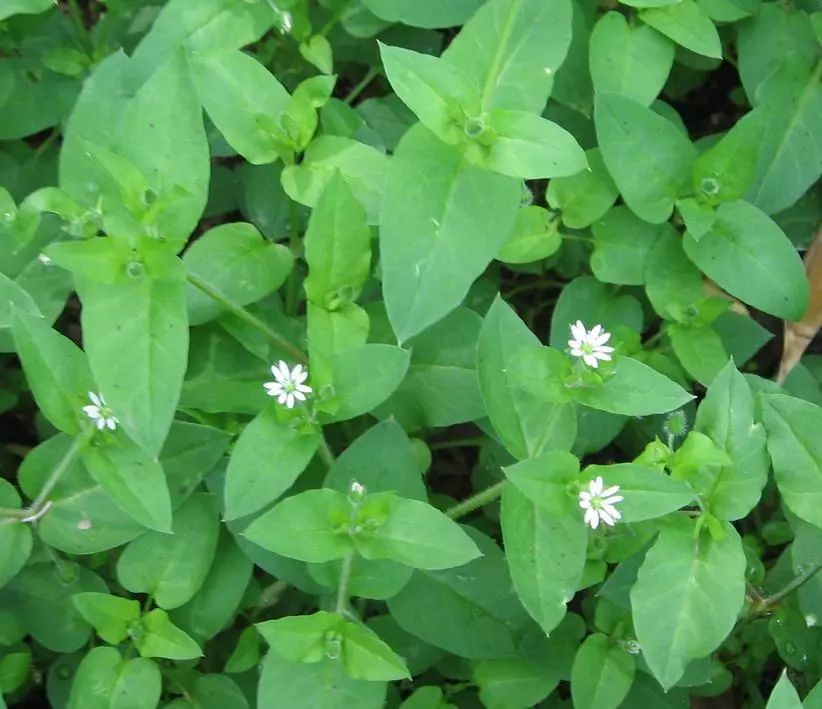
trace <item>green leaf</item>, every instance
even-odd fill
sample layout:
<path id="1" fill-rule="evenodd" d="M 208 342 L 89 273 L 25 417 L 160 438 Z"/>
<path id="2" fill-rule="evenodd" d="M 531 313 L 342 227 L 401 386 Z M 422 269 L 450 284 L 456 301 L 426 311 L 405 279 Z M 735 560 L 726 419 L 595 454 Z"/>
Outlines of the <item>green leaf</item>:
<path id="1" fill-rule="evenodd" d="M 70 598 L 75 594 L 83 591 L 107 592 L 106 585 L 100 577 L 83 566 L 64 560 L 59 572 L 51 562 L 28 564 L 3 590 L 2 606 L 5 611 L 13 613 L 19 625 L 41 645 L 55 653 L 69 653 L 77 651 L 87 643 L 91 634 L 91 628 L 74 608 Z"/>
<path id="2" fill-rule="evenodd" d="M 253 521 L 242 535 L 263 548 L 293 559 L 315 563 L 341 559 L 354 548 L 347 526 L 350 521 L 349 505 L 344 494 L 331 490 L 324 489 L 307 491 L 285 499 Z"/>
<path id="3" fill-rule="evenodd" d="M 550 633 L 566 614 L 565 605 L 573 596 L 579 585 L 583 573 L 588 536 L 581 512 L 575 500 L 566 495 L 553 502 L 552 509 L 536 505 L 516 489 L 509 486 L 502 493 L 501 523 L 506 554 L 514 587 L 525 608 L 546 634 Z"/>
<path id="4" fill-rule="evenodd" d="M 332 48 L 329 42 L 323 34 L 316 34 L 300 44 L 299 49 L 302 56 L 309 62 L 325 74 L 332 74 L 334 66 Z"/>
<path id="5" fill-rule="evenodd" d="M 292 269 L 294 260 L 291 251 L 285 246 L 268 242 L 253 225 L 242 222 L 219 225 L 209 230 L 198 238 L 185 253 L 183 260 L 188 272 L 240 305 L 244 306 L 261 299 L 281 286 Z M 198 325 L 216 317 L 225 310 L 218 302 L 189 283 L 186 288 L 186 295 L 190 325 Z"/>
<path id="6" fill-rule="evenodd" d="M 13 323 L 15 347 L 22 363 L 28 384 L 39 407 L 48 420 L 59 429 L 69 433 L 79 432 L 83 399 L 86 392 L 93 388 L 90 370 L 84 354 L 72 341 L 52 329 L 45 320 L 19 309 L 15 308 Z"/>
<path id="7" fill-rule="evenodd" d="M 261 123 L 260 116 L 267 116 L 277 123 L 286 108 L 290 97 L 285 88 L 257 59 L 239 50 L 211 53 L 190 62 L 200 100 L 211 119 L 231 146 L 252 164 L 264 164 L 278 159 L 284 148 L 275 136 Z"/>
<path id="8" fill-rule="evenodd" d="M 173 622 L 199 642 L 204 643 L 216 635 L 233 620 L 239 608 L 254 566 L 251 560 L 237 545 L 230 534 L 224 529 L 221 533 L 216 551 L 208 574 L 196 594 L 185 604 L 173 610 L 170 615 Z"/>
<path id="9" fill-rule="evenodd" d="M 294 709 L 347 709 L 354 707 L 365 709 L 381 709 L 385 703 L 386 686 L 385 682 L 372 682 L 354 679 L 347 675 L 340 660 L 324 659 L 320 662 L 309 664 L 286 660 L 270 651 L 263 660 L 257 694 L 259 706 L 287 706 Z"/>
<path id="10" fill-rule="evenodd" d="M 487 112 L 495 109 L 541 113 L 549 96 L 553 77 L 566 55 L 571 40 L 572 4 L 566 0 L 491 0 L 483 5 L 465 25 L 443 54 L 443 58 L 466 73 L 481 90 L 480 112 Z"/>
<path id="11" fill-rule="evenodd" d="M 603 477 L 606 486 L 617 485 L 621 488 L 619 493 L 624 499 L 616 505 L 624 523 L 632 523 L 660 517 L 680 509 L 693 501 L 695 496 L 694 491 L 685 483 L 670 477 L 660 469 L 635 463 L 618 463 L 607 465 L 589 465 L 583 472 L 583 480 L 591 480 L 598 476 Z"/>
<path id="12" fill-rule="evenodd" d="M 584 385 L 571 391 L 575 399 L 581 403 L 596 409 L 631 416 L 641 416 L 668 412 L 681 407 L 694 397 L 667 377 L 637 360 L 627 357 L 617 357 L 613 371 L 613 374 L 600 385 Z"/>
<path id="13" fill-rule="evenodd" d="M 60 550 L 74 554 L 90 554 L 120 546 L 145 532 L 145 527 L 138 523 L 121 508 L 89 475 L 80 459 L 76 458 L 63 475 L 50 496 L 52 503 L 48 513 L 38 522 L 38 532 L 46 543 Z M 68 435 L 60 434 L 45 441 L 28 454 L 20 467 L 19 476 L 21 487 L 30 498 L 34 498 L 40 491 L 53 470 L 67 453 L 73 442 Z"/>
<path id="14" fill-rule="evenodd" d="M 310 615 L 290 616 L 258 623 L 255 626 L 274 652 L 284 659 L 296 662 L 315 663 L 326 658 L 326 641 L 331 639 L 330 635 L 336 636 L 339 643 L 339 630 L 344 621 L 340 614 L 320 610 Z"/>
<path id="15" fill-rule="evenodd" d="M 605 166 L 599 148 L 594 148 L 585 152 L 588 169 L 567 177 L 558 177 L 550 181 L 546 194 L 547 203 L 554 209 L 559 210 L 563 224 L 571 228 L 578 229 L 591 225 L 605 215 L 618 197 L 618 190 Z"/>
<path id="16" fill-rule="evenodd" d="M 122 586 L 133 593 L 147 593 L 152 595 L 157 605 L 166 609 L 178 608 L 190 600 L 201 586 L 209 571 L 216 550 L 219 524 L 213 499 L 209 494 L 198 493 L 192 496 L 174 515 L 173 535 L 150 531 L 129 544 L 117 560 L 117 578 Z"/>
<path id="17" fill-rule="evenodd" d="M 414 27 L 433 28 L 444 28 L 458 26 L 464 24 L 484 2 L 484 0 L 442 0 L 434 4 L 421 4 L 414 0 L 364 0 L 364 5 L 376 16 L 390 22 L 397 22 Z"/>
<path id="18" fill-rule="evenodd" d="M 596 323 L 602 325 L 608 332 L 617 333 L 622 328 L 639 333 L 644 329 L 642 306 L 634 296 L 625 294 L 617 294 L 614 289 L 589 276 L 582 276 L 575 279 L 563 288 L 551 317 L 550 338 L 550 346 L 566 352 L 571 334 L 570 325 L 579 320 L 591 328 Z M 608 344 L 613 345 L 617 343 L 612 340 Z"/>
<path id="19" fill-rule="evenodd" d="M 762 84 L 757 92 L 758 111 L 766 113 L 766 126 L 763 139 L 758 146 L 759 157 L 755 178 L 745 197 L 768 214 L 776 213 L 792 205 L 818 180 L 822 163 L 822 130 L 816 118 L 822 111 L 822 88 L 820 84 L 821 66 L 818 62 L 814 65 L 793 53 L 793 45 L 784 60 Z"/>
<path id="20" fill-rule="evenodd" d="M 744 602 L 746 560 L 739 535 L 729 523 L 721 522 L 723 537 L 717 540 L 705 532 L 695 536 L 694 523 L 680 519 L 662 529 L 656 541 L 645 557 L 630 595 L 637 638 L 649 667 L 664 689 L 672 687 L 682 676 L 687 664 L 692 660 L 706 656 L 718 647 L 732 629 Z"/>
<path id="21" fill-rule="evenodd" d="M 516 178 L 530 179 L 571 176 L 588 167 L 584 152 L 573 136 L 558 124 L 526 111 L 494 110 L 489 116 L 489 147 L 473 151 L 470 145 L 466 155 L 479 166 Z M 481 133 L 480 140 L 485 137 Z"/>
<path id="22" fill-rule="evenodd" d="M 328 183 L 338 171 L 348 184 L 366 211 L 369 224 L 380 223 L 380 214 L 389 162 L 385 154 L 370 146 L 348 138 L 330 135 L 321 135 L 313 140 L 307 148 L 299 165 L 290 165 L 282 171 L 282 186 L 290 198 L 306 206 L 314 208 Z"/>
<path id="23" fill-rule="evenodd" d="M 503 467 L 503 472 L 519 491 L 533 503 L 554 515 L 559 516 L 568 510 L 568 491 L 572 485 L 577 482 L 579 475 L 579 460 L 572 454 L 559 450 L 553 450 L 510 466 Z"/>
<path id="24" fill-rule="evenodd" d="M 442 59 L 410 50 L 378 43 L 386 75 L 397 96 L 408 106 L 426 127 L 447 143 L 458 144 L 468 138 L 463 125 L 468 118 L 479 114 L 479 88 L 471 77 L 452 64 Z"/>
<path id="25" fill-rule="evenodd" d="M 122 51 L 110 56 L 98 65 L 86 83 L 68 122 L 60 152 L 60 185 L 69 196 L 85 207 L 98 208 L 101 199 L 104 216 L 123 212 L 121 192 L 117 179 L 121 173 L 112 173 L 103 168 L 88 149 L 90 143 L 130 163 L 145 179 L 153 195 L 153 215 L 148 225 L 152 233 L 180 246 L 198 223 L 206 203 L 210 167 L 207 141 L 202 121 L 202 111 L 188 68 L 180 55 L 171 56 L 135 91 L 130 81 L 131 63 Z"/>
<path id="26" fill-rule="evenodd" d="M 401 497 L 423 501 L 427 500 L 427 492 L 420 473 L 414 449 L 407 435 L 395 421 L 385 420 L 375 425 L 352 442 L 334 461 L 325 480 L 325 486 L 345 494 L 349 492 L 351 482 L 355 480 L 364 486 L 368 492 L 394 492 Z"/>
<path id="27" fill-rule="evenodd" d="M 727 362 L 728 356 L 718 333 L 710 326 L 692 326 L 672 325 L 667 331 L 671 339 L 672 348 L 678 359 L 689 375 L 705 386 L 710 385 L 714 378 Z"/>
<path id="28" fill-rule="evenodd" d="M 555 349 L 538 345 L 526 345 L 518 350 L 510 361 L 505 373 L 509 384 L 547 402 L 564 403 L 571 401 L 572 396 L 565 383 L 573 376 L 572 363 L 567 355 Z"/>
<path id="29" fill-rule="evenodd" d="M 787 669 L 784 669 L 767 702 L 766 709 L 802 709 L 803 704 L 796 690 L 787 675 Z"/>
<path id="30" fill-rule="evenodd" d="M 55 0 L 5 0 L 0 11 L 0 21 L 4 20 L 9 17 L 16 14 L 38 14 L 55 7 Z"/>
<path id="31" fill-rule="evenodd" d="M 157 657 L 174 660 L 185 660 L 194 659 L 204 656 L 198 644 L 187 634 L 171 622 L 166 611 L 160 608 L 156 608 L 148 613 L 141 619 L 139 629 L 134 631 L 132 637 L 135 646 L 142 657 Z"/>
<path id="32" fill-rule="evenodd" d="M 516 652 L 515 634 L 531 621 L 514 594 L 505 557 L 492 540 L 469 528 L 470 534 L 484 555 L 462 567 L 444 571 L 416 571 L 409 582 L 399 593 L 387 600 L 391 615 L 404 630 L 425 641 L 459 656 L 472 659 L 494 659 L 514 656 Z"/>
<path id="33" fill-rule="evenodd" d="M 333 394 L 336 401 L 336 407 L 331 415 L 332 421 L 344 421 L 366 413 L 372 410 L 384 401 L 395 391 L 405 376 L 409 366 L 410 352 L 400 347 L 376 343 L 368 344 L 338 352 L 330 359 L 333 383 Z"/>
<path id="34" fill-rule="evenodd" d="M 85 447 L 82 454 L 83 461 L 89 473 L 123 510 L 144 526 L 159 532 L 170 533 L 172 529 L 172 515 L 170 495 L 163 468 L 157 460 L 150 457 L 125 437 L 119 437 L 114 445 Z"/>
<path id="35" fill-rule="evenodd" d="M 541 207 L 531 205 L 519 208 L 512 233 L 497 254 L 496 259 L 505 263 L 512 263 L 517 264 L 538 261 L 553 255 L 561 247 L 562 241 L 556 220 L 550 211 Z"/>
<path id="36" fill-rule="evenodd" d="M 461 566 L 481 555 L 476 545 L 457 524 L 440 511 L 425 502 L 397 497 L 393 497 L 384 522 L 372 530 L 368 528 L 354 538 L 354 545 L 358 552 L 368 559 L 390 559 L 415 568 L 427 570 L 438 570 Z"/>
<path id="37" fill-rule="evenodd" d="M 244 428 L 234 447 L 228 465 L 224 493 L 225 517 L 230 520 L 256 512 L 278 498 L 291 486 L 313 457 L 319 444 L 319 434 L 315 431 L 305 433 L 279 418 L 277 409 L 272 405 L 261 412 Z"/>
<path id="38" fill-rule="evenodd" d="M 32 551 L 33 543 L 31 530 L 28 525 L 18 523 L 0 525 L 0 588 L 4 587 L 25 565 Z M 19 508 L 21 504 L 20 496 L 10 482 L 0 478 L 0 506 L 8 508 Z"/>
<path id="39" fill-rule="evenodd" d="M 693 0 L 681 0 L 674 4 L 646 9 L 640 12 L 640 19 L 678 44 L 698 54 L 718 59 L 722 59 L 722 47 L 719 35 L 712 21 L 701 7 Z"/>
<path id="40" fill-rule="evenodd" d="M 82 322 L 85 348 L 93 374 L 106 400 L 131 438 L 152 457 L 158 454 L 168 433 L 178 401 L 188 357 L 188 326 L 185 309 L 185 291 L 181 281 L 156 280 L 143 276 L 123 283 L 105 284 L 84 280 L 77 283 L 82 305 Z"/>
<path id="41" fill-rule="evenodd" d="M 475 665 L 474 679 L 480 690 L 480 699 L 486 707 L 527 707 L 536 706 L 553 692 L 559 680 L 555 667 L 547 666 L 542 662 L 534 662 L 532 658 L 517 657 L 505 659 L 480 661 Z M 401 709 L 429 709 L 429 705 L 407 706 L 403 704 Z M 440 709 L 442 704 L 431 704 L 431 709 Z"/>
<path id="42" fill-rule="evenodd" d="M 112 647 L 98 647 L 90 650 L 78 667 L 72 683 L 70 697 L 67 705 L 69 709 L 150 709 L 158 705 L 162 691 L 162 676 L 158 667 L 153 661 L 143 658 L 123 659 L 117 649 Z"/>
<path id="43" fill-rule="evenodd" d="M 785 505 L 796 515 L 818 527 L 822 527 L 822 509 L 819 504 L 822 494 L 822 441 L 818 435 L 819 427 L 822 423 L 822 408 L 806 401 L 778 394 L 768 394 L 760 398 L 765 427 L 768 433 L 767 446 L 772 462 L 776 483 Z"/>
<path id="44" fill-rule="evenodd" d="M 411 358 L 407 375 L 395 392 L 376 412 L 379 417 L 392 416 L 407 429 L 447 426 L 481 418 L 485 415 L 476 368 L 476 347 L 482 320 L 476 313 L 466 308 L 458 308 L 439 322 L 408 341 Z M 401 493 L 404 497 L 420 497 Z"/>
<path id="45" fill-rule="evenodd" d="M 702 271 L 730 294 L 759 309 L 785 319 L 800 320 L 807 306 L 808 285 L 803 266 L 792 244 L 776 224 L 755 206 L 743 201 L 719 204 L 717 218 L 709 232 L 698 241 L 686 233 L 683 243 L 686 254 Z"/>
<path id="46" fill-rule="evenodd" d="M 520 460 L 536 456 L 548 449 L 570 449 L 576 435 L 576 416 L 571 406 L 543 401 L 526 391 L 512 387 L 500 373 L 507 371 L 518 351 L 527 346 L 538 345 L 539 341 L 505 302 L 498 298 L 487 313 L 480 334 L 477 352 L 477 365 L 483 399 L 491 422 L 502 443 L 515 458 Z"/>
<path id="47" fill-rule="evenodd" d="M 618 94 L 634 100 L 648 107 L 657 97 L 667 81 L 674 59 L 674 45 L 652 28 L 640 24 L 630 25 L 623 14 L 612 11 L 602 16 L 597 22 L 591 34 L 590 47 L 590 66 L 594 87 L 598 92 Z"/>
<path id="48" fill-rule="evenodd" d="M 140 616 L 140 603 L 136 600 L 128 599 L 103 593 L 87 592 L 75 594 L 72 598 L 73 604 L 82 617 L 93 626 L 98 635 L 106 642 L 112 645 L 116 645 L 122 642 L 127 638 L 130 624 L 138 620 Z"/>
<path id="49" fill-rule="evenodd" d="M 693 191 L 710 204 L 733 201 L 742 198 L 756 177 L 760 154 L 767 127 L 767 112 L 763 110 L 754 110 L 744 116 L 724 135 L 720 141 L 700 155 L 694 166 L 693 177 Z"/>
<path id="50" fill-rule="evenodd" d="M 595 633 L 586 638 L 575 655 L 571 678 L 571 691 L 575 709 L 615 709 L 619 707 L 632 686 L 636 669 L 636 661 L 619 643 L 600 633 Z"/>
<path id="51" fill-rule="evenodd" d="M 393 652 L 389 646 L 380 639 L 374 631 L 361 624 L 352 622 L 344 622 L 340 628 L 343 639 L 342 659 L 347 674 L 352 678 L 373 681 L 386 681 L 412 678 L 403 660 Z"/>
<path id="52" fill-rule="evenodd" d="M 673 210 L 675 200 L 687 190 L 696 152 L 689 140 L 670 121 L 633 99 L 610 93 L 597 93 L 594 116 L 597 136 L 604 161 L 627 205 L 641 219 L 656 224 L 667 221 Z"/>
<path id="53" fill-rule="evenodd" d="M 623 206 L 618 206 L 609 210 L 604 216 L 593 223 L 592 230 L 595 241 L 595 247 L 591 257 L 591 270 L 599 281 L 624 285 L 644 285 L 646 264 L 655 244 L 666 234 L 673 233 L 669 224 L 651 225 L 634 215 L 629 209 Z"/>
<path id="54" fill-rule="evenodd" d="M 646 293 L 655 311 L 664 318 L 683 322 L 694 304 L 704 297 L 701 272 L 684 253 L 681 239 L 670 225 L 663 225 L 655 243 L 651 248 L 646 261 L 644 275 Z"/>
<path id="55" fill-rule="evenodd" d="M 515 179 L 483 170 L 467 163 L 459 150 L 443 144 L 422 126 L 415 126 L 403 137 L 392 159 L 386 190 L 380 233 L 381 262 L 385 302 L 391 324 L 401 343 L 441 319 L 461 303 L 472 284 L 503 245 L 514 223 L 520 200 L 520 185 Z"/>
<path id="56" fill-rule="evenodd" d="M 365 212 L 343 178 L 336 174 L 326 186 L 311 216 L 304 240 L 305 257 L 309 267 L 309 274 L 303 283 L 310 302 L 332 309 L 334 299 L 346 304 L 355 300 L 370 274 L 371 260 L 371 233 L 367 226 Z"/>
<path id="57" fill-rule="evenodd" d="M 31 295 L 15 281 L 0 272 L 0 330 L 12 327 L 14 311 L 21 311 L 33 317 L 42 317 L 40 311 Z"/>

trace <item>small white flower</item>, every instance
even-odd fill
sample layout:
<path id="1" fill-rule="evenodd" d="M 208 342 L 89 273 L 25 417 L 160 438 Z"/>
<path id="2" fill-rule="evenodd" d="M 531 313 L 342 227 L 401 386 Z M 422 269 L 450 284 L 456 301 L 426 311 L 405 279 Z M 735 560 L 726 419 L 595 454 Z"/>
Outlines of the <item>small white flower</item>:
<path id="1" fill-rule="evenodd" d="M 308 373 L 301 364 L 296 365 L 293 369 L 289 369 L 288 364 L 281 360 L 270 368 L 276 381 L 263 383 L 267 394 L 278 398 L 278 403 L 284 405 L 291 410 L 294 406 L 296 401 L 306 401 L 306 394 L 312 392 L 312 388 L 304 383 L 308 377 Z"/>
<path id="2" fill-rule="evenodd" d="M 363 496 L 365 493 L 365 487 L 360 483 L 356 481 L 352 481 L 350 486 L 350 490 L 351 494 L 358 496 Z"/>
<path id="3" fill-rule="evenodd" d="M 83 411 L 91 420 L 95 421 L 98 429 L 101 430 L 108 428 L 114 432 L 119 422 L 118 418 L 114 416 L 113 412 L 106 404 L 102 395 L 91 392 L 87 392 L 92 403 L 83 407 Z"/>
<path id="4" fill-rule="evenodd" d="M 37 260 L 44 265 L 48 265 L 47 266 L 52 264 L 52 260 L 49 256 L 44 253 L 40 253 L 37 257 Z"/>
<path id="5" fill-rule="evenodd" d="M 568 341 L 572 357 L 582 357 L 585 364 L 593 368 L 598 368 L 598 360 L 610 361 L 614 347 L 604 346 L 612 336 L 598 324 L 588 332 L 582 322 L 579 320 L 570 326 L 574 339 Z"/>
<path id="6" fill-rule="evenodd" d="M 584 520 L 592 529 L 596 529 L 601 521 L 610 526 L 614 526 L 615 522 L 621 519 L 621 515 L 614 505 L 625 498 L 616 494 L 620 488 L 615 485 L 604 489 L 603 477 L 599 476 L 589 483 L 588 490 L 582 490 L 579 494 L 579 506 L 585 511 Z"/>

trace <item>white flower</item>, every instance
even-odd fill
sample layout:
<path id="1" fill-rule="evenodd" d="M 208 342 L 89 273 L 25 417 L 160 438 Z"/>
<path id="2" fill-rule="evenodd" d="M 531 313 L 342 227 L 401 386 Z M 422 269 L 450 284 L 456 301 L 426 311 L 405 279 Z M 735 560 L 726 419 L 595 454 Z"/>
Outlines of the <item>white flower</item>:
<path id="1" fill-rule="evenodd" d="M 119 421 L 112 411 L 106 404 L 102 395 L 88 392 L 92 404 L 84 406 L 83 410 L 88 417 L 95 422 L 98 429 L 102 430 L 107 427 L 112 431 L 116 429 Z"/>
<path id="2" fill-rule="evenodd" d="M 588 332 L 582 322 L 579 320 L 570 326 L 574 339 L 567 341 L 573 356 L 582 358 L 586 365 L 594 368 L 598 368 L 598 360 L 610 361 L 614 348 L 604 345 L 612 336 L 598 324 Z"/>
<path id="3" fill-rule="evenodd" d="M 585 510 L 584 520 L 592 529 L 596 529 L 601 521 L 610 526 L 614 526 L 615 522 L 621 519 L 621 515 L 614 505 L 625 498 L 616 494 L 620 488 L 615 485 L 604 489 L 603 477 L 599 476 L 589 483 L 588 490 L 582 490 L 579 494 L 579 506 Z"/>
<path id="4" fill-rule="evenodd" d="M 294 407 L 295 401 L 306 401 L 306 394 L 312 392 L 312 388 L 304 383 L 308 376 L 308 372 L 299 364 L 290 370 L 287 363 L 281 360 L 270 368 L 276 381 L 263 383 L 267 394 L 274 397 L 278 397 L 278 403 L 283 404 L 290 409 Z"/>
<path id="5" fill-rule="evenodd" d="M 52 260 L 49 256 L 44 253 L 40 253 L 37 257 L 38 261 L 44 265 L 48 265 L 47 266 L 52 264 Z"/>

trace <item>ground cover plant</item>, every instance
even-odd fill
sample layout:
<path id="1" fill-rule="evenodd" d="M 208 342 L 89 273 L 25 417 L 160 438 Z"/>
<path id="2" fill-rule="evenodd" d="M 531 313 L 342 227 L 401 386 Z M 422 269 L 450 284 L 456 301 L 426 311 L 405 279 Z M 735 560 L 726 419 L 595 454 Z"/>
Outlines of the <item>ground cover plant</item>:
<path id="1" fill-rule="evenodd" d="M 818 0 L 234 0 L 0 0 L 0 664 L 0 705 L 114 709 L 521 708 L 822 707 L 822 362 L 813 339 L 822 320 L 822 246 L 812 244 L 822 216 L 822 13 Z"/>

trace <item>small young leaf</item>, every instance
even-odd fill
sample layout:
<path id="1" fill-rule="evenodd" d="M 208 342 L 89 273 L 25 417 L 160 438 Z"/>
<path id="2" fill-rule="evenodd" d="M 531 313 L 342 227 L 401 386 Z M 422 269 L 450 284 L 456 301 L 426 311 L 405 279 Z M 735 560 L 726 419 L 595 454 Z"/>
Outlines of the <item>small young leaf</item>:
<path id="1" fill-rule="evenodd" d="M 86 592 L 72 595 L 72 601 L 75 607 L 85 620 L 92 625 L 99 636 L 106 642 L 112 645 L 116 645 L 124 641 L 128 635 L 129 625 L 140 618 L 140 603 L 136 600 L 128 599 L 103 593 Z"/>
<path id="2" fill-rule="evenodd" d="M 551 207 L 560 211 L 562 223 L 571 228 L 579 229 L 590 225 L 600 219 L 611 207 L 620 194 L 605 166 L 599 148 L 594 148 L 585 152 L 588 168 L 568 177 L 557 177 L 550 181 L 546 194 L 546 199 Z"/>
<path id="3" fill-rule="evenodd" d="M 640 18 L 644 22 L 682 46 L 698 54 L 718 59 L 722 59 L 722 47 L 719 35 L 712 21 L 701 7 L 693 0 L 682 0 L 674 4 L 646 9 L 640 12 Z"/>
<path id="4" fill-rule="evenodd" d="M 352 678 L 373 681 L 388 681 L 412 678 L 405 663 L 399 656 L 370 629 L 363 625 L 352 622 L 344 622 L 340 629 L 343 638 L 342 659 L 347 674 Z"/>
<path id="5" fill-rule="evenodd" d="M 195 659 L 203 656 L 202 651 L 197 643 L 187 634 L 171 622 L 166 611 L 156 608 L 145 615 L 140 622 L 140 627 L 133 635 L 133 641 L 141 656 L 145 658 L 156 657 L 174 660 L 184 660 Z"/>

